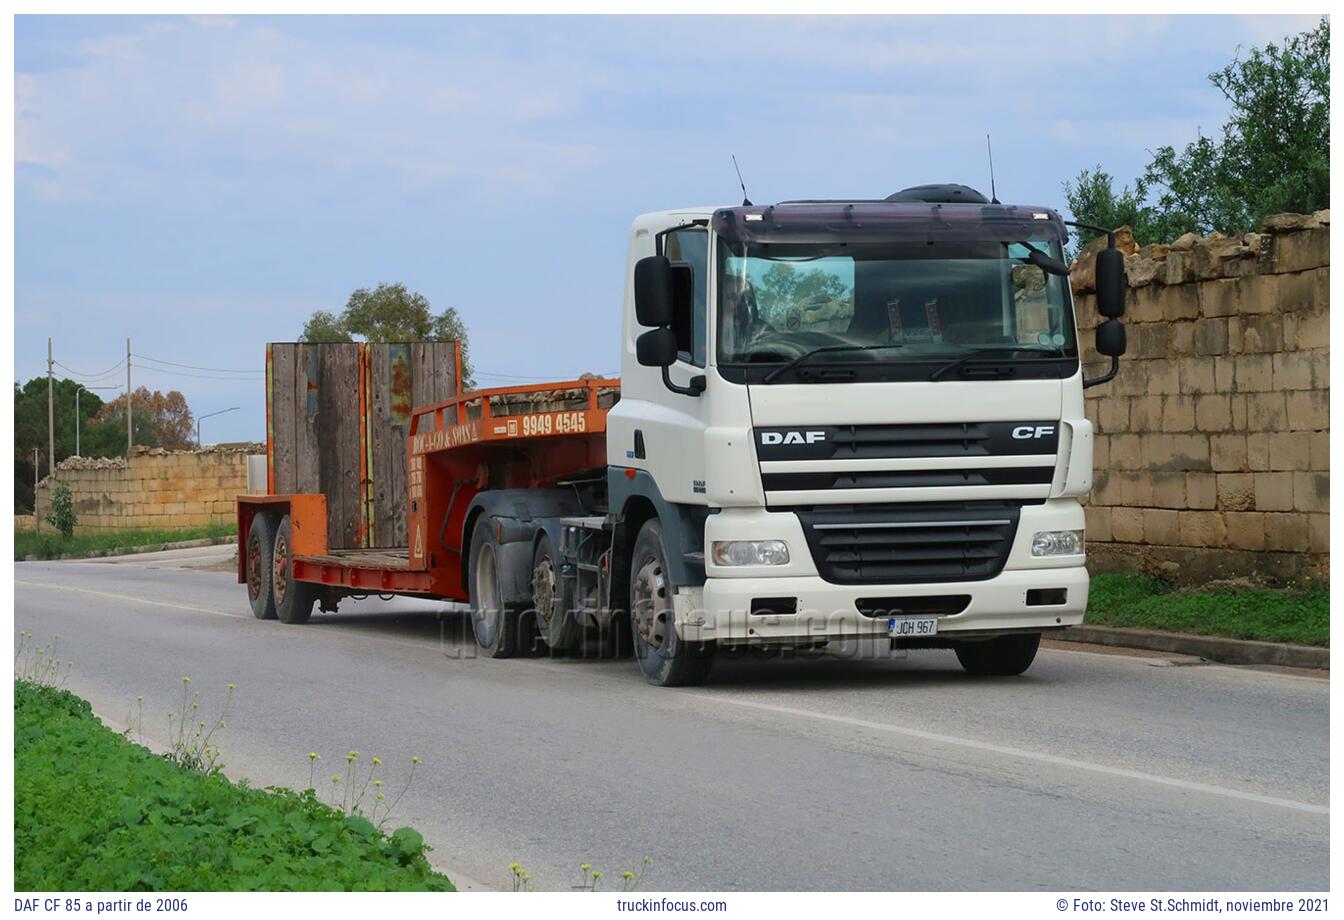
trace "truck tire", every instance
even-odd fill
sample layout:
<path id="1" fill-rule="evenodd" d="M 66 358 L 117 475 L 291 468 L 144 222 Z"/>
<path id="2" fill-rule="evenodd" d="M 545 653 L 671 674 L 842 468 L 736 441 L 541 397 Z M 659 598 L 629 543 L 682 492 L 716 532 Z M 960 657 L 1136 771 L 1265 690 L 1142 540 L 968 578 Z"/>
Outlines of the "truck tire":
<path id="1" fill-rule="evenodd" d="M 287 514 L 281 518 L 275 537 L 272 570 L 272 589 L 277 617 L 283 624 L 300 625 L 308 622 L 319 591 L 318 586 L 306 582 L 296 581 L 293 577 L 292 518 Z"/>
<path id="2" fill-rule="evenodd" d="M 273 572 L 273 560 L 276 520 L 273 514 L 261 512 L 254 515 L 250 524 L 245 549 L 245 575 L 251 609 L 256 619 L 269 620 L 276 619 L 277 615 L 272 586 Z"/>
<path id="3" fill-rule="evenodd" d="M 561 577 L 561 562 L 549 537 L 544 532 L 538 541 L 534 556 L 532 574 L 532 594 L 536 628 L 542 641 L 552 650 L 570 650 L 578 644 L 582 631 L 575 618 L 574 606 L 568 585 Z"/>
<path id="4" fill-rule="evenodd" d="M 990 640 L 967 642 L 955 648 L 959 662 L 967 673 L 979 676 L 1014 676 L 1022 674 L 1030 667 L 1036 655 L 1041 637 L 1040 633 L 1004 635 Z"/>
<path id="5" fill-rule="evenodd" d="M 473 631 L 478 646 L 489 658 L 510 658 L 517 650 L 519 631 L 519 611 L 502 601 L 503 593 L 500 586 L 497 564 L 497 547 L 494 530 L 488 515 L 483 515 L 474 528 L 469 550 L 468 591 Z"/>
<path id="6" fill-rule="evenodd" d="M 630 570 L 630 614 L 635 656 L 646 679 L 653 685 L 662 687 L 693 686 L 704 682 L 712 666 L 715 647 L 712 643 L 691 643 L 677 636 L 673 622 L 672 585 L 668 574 L 667 557 L 661 524 L 655 518 L 644 523 L 635 541 Z"/>

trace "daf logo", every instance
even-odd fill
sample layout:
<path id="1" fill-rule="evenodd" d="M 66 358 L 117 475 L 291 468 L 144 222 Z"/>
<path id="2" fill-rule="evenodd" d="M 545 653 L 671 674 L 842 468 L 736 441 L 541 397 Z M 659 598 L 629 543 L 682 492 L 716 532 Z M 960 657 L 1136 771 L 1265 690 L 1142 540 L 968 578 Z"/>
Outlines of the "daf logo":
<path id="1" fill-rule="evenodd" d="M 766 446 L 779 445 L 793 445 L 812 444 L 822 442 L 826 439 L 826 432 L 817 430 L 797 431 L 777 432 L 767 431 L 761 433 L 761 443 Z"/>
<path id="2" fill-rule="evenodd" d="M 1014 428 L 1011 433 L 1014 439 L 1029 439 L 1045 437 L 1055 433 L 1055 426 L 1051 425 L 1041 425 L 1037 426 L 1023 425 Z"/>

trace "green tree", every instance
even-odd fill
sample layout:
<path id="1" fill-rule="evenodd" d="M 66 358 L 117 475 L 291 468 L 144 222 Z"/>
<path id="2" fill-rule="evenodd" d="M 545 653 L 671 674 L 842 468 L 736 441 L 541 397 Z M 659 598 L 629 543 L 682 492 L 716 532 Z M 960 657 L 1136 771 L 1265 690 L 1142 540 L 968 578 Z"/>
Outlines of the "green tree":
<path id="1" fill-rule="evenodd" d="M 372 289 L 360 288 L 353 292 L 339 317 L 328 311 L 317 310 L 305 324 L 301 338 L 304 342 L 349 342 L 358 340 L 373 342 L 460 341 L 462 348 L 462 374 L 465 387 L 475 387 L 468 349 L 468 335 L 465 325 L 456 309 L 450 306 L 435 314 L 425 295 L 408 290 L 404 284 L 381 283 Z"/>
<path id="2" fill-rule="evenodd" d="M 759 309 L 763 318 L 778 319 L 791 309 L 813 301 L 838 299 L 847 295 L 849 289 L 842 279 L 833 273 L 819 268 L 801 271 L 789 262 L 776 262 L 761 276 L 761 284 L 756 287 Z"/>
<path id="3" fill-rule="evenodd" d="M 1255 229 L 1267 215 L 1287 211 L 1308 213 L 1329 206 L 1329 22 L 1323 19 L 1316 28 L 1248 52 L 1208 78 L 1231 104 L 1231 114 L 1216 138 L 1202 135 L 1179 151 L 1169 145 L 1157 149 L 1140 179 L 1116 193 L 1112 178 L 1100 169 L 1082 172 L 1063 187 L 1071 210 L 1079 220 L 1108 227 L 1130 224 L 1139 243 L 1167 241 L 1187 231 L 1236 233 Z M 1091 231 L 1080 231 L 1082 243 L 1091 238 Z"/>
<path id="4" fill-rule="evenodd" d="M 38 448 L 38 476 L 46 476 L 48 447 L 48 382 L 45 376 L 33 378 L 21 385 L 16 382 L 14 386 L 14 422 L 15 500 L 16 510 L 31 511 L 33 507 L 34 447 Z M 77 381 L 58 377 L 53 383 L 53 409 L 55 420 L 55 457 L 57 462 L 73 454 L 75 447 L 75 413 L 76 391 L 82 386 Z M 81 452 L 92 456 L 95 442 L 89 439 L 94 419 L 103 406 L 103 400 L 94 392 L 86 389 L 79 393 Z M 124 456 L 124 430 L 123 426 L 121 452 Z"/>

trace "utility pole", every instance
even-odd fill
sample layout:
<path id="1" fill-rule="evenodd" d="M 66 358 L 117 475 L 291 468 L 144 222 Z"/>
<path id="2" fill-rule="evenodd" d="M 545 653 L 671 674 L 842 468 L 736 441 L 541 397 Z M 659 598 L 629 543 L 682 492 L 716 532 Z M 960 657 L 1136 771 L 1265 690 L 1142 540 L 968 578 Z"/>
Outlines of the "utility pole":
<path id="1" fill-rule="evenodd" d="M 133 444 L 131 370 L 131 347 L 129 336 L 126 341 L 126 354 L 127 374 L 126 391 L 127 437 L 127 463 L 130 463 Z"/>
<path id="2" fill-rule="evenodd" d="M 34 519 L 34 533 L 40 533 L 40 528 L 41 518 L 38 512 L 37 501 L 37 487 L 39 479 L 39 447 L 35 445 L 33 449 L 34 485 L 34 499 L 33 503 Z"/>
<path id="3" fill-rule="evenodd" d="M 52 340 L 49 336 L 48 343 L 48 416 L 49 440 L 48 447 L 49 475 L 54 475 L 54 386 Z"/>

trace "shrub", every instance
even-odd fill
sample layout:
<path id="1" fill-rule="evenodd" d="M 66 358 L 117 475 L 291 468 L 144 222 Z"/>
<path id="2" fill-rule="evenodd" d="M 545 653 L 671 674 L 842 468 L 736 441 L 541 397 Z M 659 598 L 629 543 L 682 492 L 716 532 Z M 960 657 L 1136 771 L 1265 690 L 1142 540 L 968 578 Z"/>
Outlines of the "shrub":
<path id="1" fill-rule="evenodd" d="M 73 536 L 74 530 L 77 525 L 77 517 L 74 509 L 72 493 L 68 483 L 58 480 L 52 490 L 51 508 L 46 516 L 46 521 L 67 539 Z"/>

